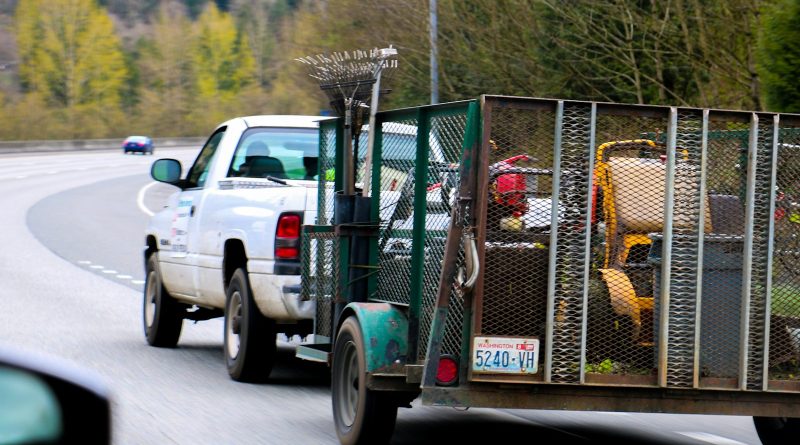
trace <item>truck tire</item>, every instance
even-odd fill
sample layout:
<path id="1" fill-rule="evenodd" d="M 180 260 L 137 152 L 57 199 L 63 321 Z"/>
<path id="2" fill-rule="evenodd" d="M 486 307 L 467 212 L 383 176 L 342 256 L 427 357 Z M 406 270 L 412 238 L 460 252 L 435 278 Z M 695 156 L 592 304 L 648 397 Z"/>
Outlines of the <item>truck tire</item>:
<path id="1" fill-rule="evenodd" d="M 772 417 L 753 417 L 755 429 L 763 445 L 773 445 L 794 443 L 800 435 L 800 418 Z"/>
<path id="2" fill-rule="evenodd" d="M 146 265 L 146 279 L 144 288 L 143 309 L 143 321 L 145 334 L 148 344 L 152 346 L 171 348 L 176 346 L 181 333 L 183 320 L 183 305 L 173 298 L 163 286 L 158 266 L 157 253 L 149 255 Z"/>
<path id="3" fill-rule="evenodd" d="M 392 393 L 383 393 L 366 388 L 366 357 L 362 332 L 356 317 L 352 316 L 344 321 L 336 339 L 333 359 L 332 398 L 334 421 L 338 437 L 342 445 L 380 444 L 389 442 L 394 430 L 397 413 L 397 405 L 391 398 Z"/>
<path id="4" fill-rule="evenodd" d="M 267 318 L 260 312 L 253 299 L 245 270 L 240 268 L 235 271 L 227 288 L 224 322 L 224 346 L 227 368 L 231 379 L 242 382 L 263 382 L 268 378 L 273 366 L 276 354 L 276 326 L 274 321 Z"/>

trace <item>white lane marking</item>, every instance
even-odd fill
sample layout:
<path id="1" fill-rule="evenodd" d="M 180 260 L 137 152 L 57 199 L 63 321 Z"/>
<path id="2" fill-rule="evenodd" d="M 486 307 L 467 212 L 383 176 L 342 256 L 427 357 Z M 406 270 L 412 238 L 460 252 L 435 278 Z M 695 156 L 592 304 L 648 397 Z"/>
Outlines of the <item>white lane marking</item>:
<path id="1" fill-rule="evenodd" d="M 713 434 L 702 432 L 684 432 L 676 431 L 676 433 L 701 441 L 718 445 L 748 445 L 742 442 Z"/>
<path id="2" fill-rule="evenodd" d="M 136 284 L 143 284 L 146 282 L 142 280 L 131 280 L 131 283 Z"/>
<path id="3" fill-rule="evenodd" d="M 105 267 L 101 265 L 91 265 L 90 268 L 95 269 L 102 269 Z"/>
<path id="4" fill-rule="evenodd" d="M 15 177 L 17 178 L 15 179 L 24 179 L 28 177 L 28 175 L 20 175 Z"/>
<path id="5" fill-rule="evenodd" d="M 78 264 L 84 265 L 88 265 L 92 263 L 91 261 L 85 260 L 80 260 L 82 261 L 78 261 Z"/>
<path id="6" fill-rule="evenodd" d="M 611 415 L 614 416 L 630 416 L 631 414 L 632 413 L 622 412 L 597 412 L 597 414 Z"/>
<path id="7" fill-rule="evenodd" d="M 59 171 L 49 171 L 46 173 L 50 175 L 59 173 Z"/>
<path id="8" fill-rule="evenodd" d="M 141 188 L 137 196 L 137 205 L 142 212 L 149 216 L 153 216 L 154 212 L 150 211 L 144 204 L 144 197 L 148 189 L 153 186 L 157 184 L 157 182 L 151 182 L 151 183 Z"/>
<path id="9" fill-rule="evenodd" d="M 102 272 L 105 274 L 117 274 L 118 272 L 114 270 L 103 270 Z"/>
<path id="10" fill-rule="evenodd" d="M 117 275 L 117 278 L 122 279 L 132 279 L 132 276 L 128 275 Z"/>

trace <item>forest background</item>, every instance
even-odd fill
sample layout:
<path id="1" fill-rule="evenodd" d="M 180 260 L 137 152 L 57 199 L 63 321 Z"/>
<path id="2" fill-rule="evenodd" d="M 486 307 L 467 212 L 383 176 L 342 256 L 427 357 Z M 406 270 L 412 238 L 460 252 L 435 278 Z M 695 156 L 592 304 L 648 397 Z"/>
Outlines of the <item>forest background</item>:
<path id="1" fill-rule="evenodd" d="M 431 101 L 429 0 L 0 0 L 0 140 L 109 138 L 141 133 L 156 137 L 205 135 L 218 123 L 234 116 L 254 114 L 321 114 L 330 110 L 326 98 L 295 57 L 392 45 L 398 49 L 400 62 L 382 109 L 425 104 Z M 800 112 L 800 0 L 438 0 L 438 28 L 439 102 L 444 102 L 495 94 L 715 108 Z"/>

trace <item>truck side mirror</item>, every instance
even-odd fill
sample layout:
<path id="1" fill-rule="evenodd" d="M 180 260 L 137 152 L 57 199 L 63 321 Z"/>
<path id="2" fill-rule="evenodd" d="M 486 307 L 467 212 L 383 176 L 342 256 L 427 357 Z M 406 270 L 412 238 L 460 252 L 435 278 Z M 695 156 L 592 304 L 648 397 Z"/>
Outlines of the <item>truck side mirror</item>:
<path id="1" fill-rule="evenodd" d="M 178 186 L 179 185 L 182 172 L 182 167 L 179 161 L 174 159 L 159 159 L 154 162 L 151 168 L 151 176 L 154 180 Z"/>

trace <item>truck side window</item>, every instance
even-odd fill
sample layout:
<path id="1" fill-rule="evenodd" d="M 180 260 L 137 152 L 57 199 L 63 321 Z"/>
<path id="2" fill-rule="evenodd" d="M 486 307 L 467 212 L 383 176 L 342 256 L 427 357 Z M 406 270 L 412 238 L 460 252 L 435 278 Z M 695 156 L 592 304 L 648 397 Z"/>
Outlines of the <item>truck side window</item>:
<path id="1" fill-rule="evenodd" d="M 227 173 L 227 177 L 238 177 L 259 178 L 272 177 L 282 179 L 310 180 L 315 178 L 318 173 L 318 159 L 319 133 L 317 129 L 311 128 L 253 127 L 245 131 L 233 157 Z"/>
<path id="2" fill-rule="evenodd" d="M 204 186 L 211 160 L 227 128 L 223 127 L 211 136 L 201 150 L 196 159 L 187 176 L 187 188 L 199 188 Z"/>

